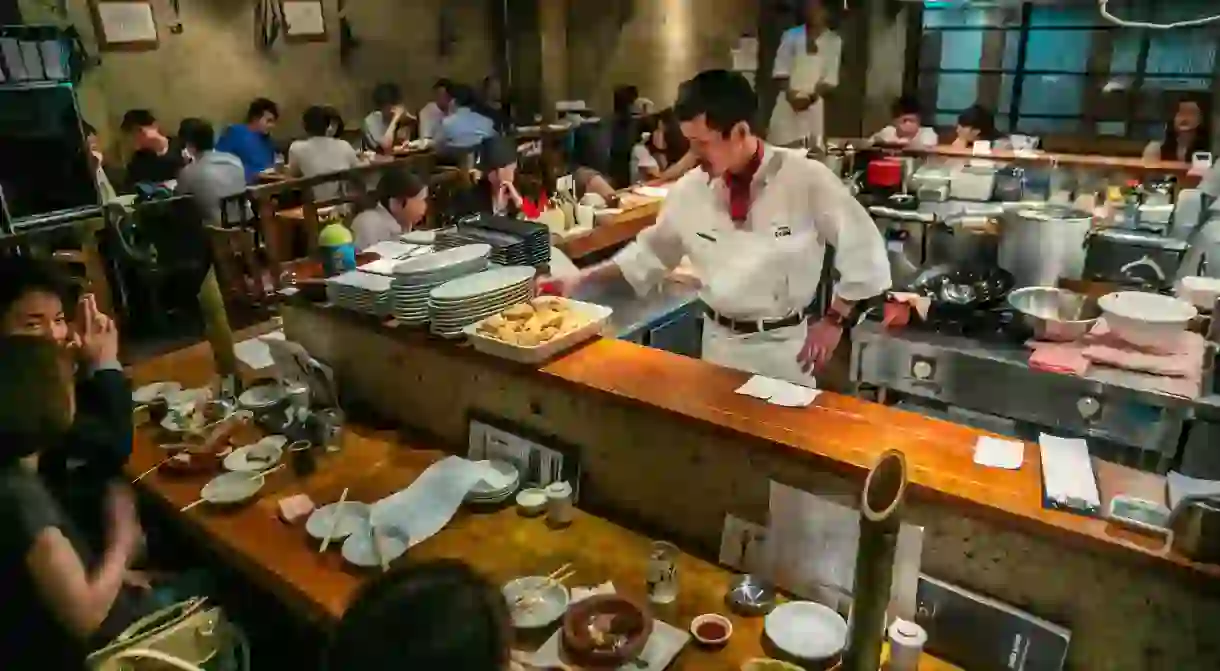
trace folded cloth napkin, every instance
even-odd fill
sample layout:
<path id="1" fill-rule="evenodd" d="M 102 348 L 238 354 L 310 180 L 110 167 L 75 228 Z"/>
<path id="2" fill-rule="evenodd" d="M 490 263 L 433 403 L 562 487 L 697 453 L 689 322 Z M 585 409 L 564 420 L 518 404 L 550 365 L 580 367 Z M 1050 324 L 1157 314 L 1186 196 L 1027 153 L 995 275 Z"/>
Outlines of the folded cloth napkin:
<path id="1" fill-rule="evenodd" d="M 1032 340 L 1025 343 L 1032 351 L 1029 361 L 1029 366 L 1036 370 L 1065 374 L 1078 375 L 1083 375 L 1088 371 L 1090 362 L 1083 354 L 1086 346 L 1080 342 L 1073 342 L 1063 343 Z"/>

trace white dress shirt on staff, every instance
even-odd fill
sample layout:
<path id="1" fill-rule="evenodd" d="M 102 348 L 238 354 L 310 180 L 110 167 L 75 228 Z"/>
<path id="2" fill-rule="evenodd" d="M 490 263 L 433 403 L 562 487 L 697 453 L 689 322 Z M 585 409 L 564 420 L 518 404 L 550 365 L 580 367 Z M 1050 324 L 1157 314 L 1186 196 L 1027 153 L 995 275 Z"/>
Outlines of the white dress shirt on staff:
<path id="1" fill-rule="evenodd" d="M 789 79 L 788 88 L 803 94 L 813 94 L 820 83 L 833 87 L 838 85 L 841 60 L 842 42 L 839 36 L 828 29 L 816 38 L 817 53 L 808 53 L 806 26 L 800 25 L 786 31 L 782 37 L 773 68 L 773 77 Z M 824 99 L 819 99 L 805 110 L 799 112 L 793 109 L 787 100 L 786 91 L 780 91 L 771 119 L 767 139 L 771 144 L 788 145 L 804 139 L 824 136 Z"/>

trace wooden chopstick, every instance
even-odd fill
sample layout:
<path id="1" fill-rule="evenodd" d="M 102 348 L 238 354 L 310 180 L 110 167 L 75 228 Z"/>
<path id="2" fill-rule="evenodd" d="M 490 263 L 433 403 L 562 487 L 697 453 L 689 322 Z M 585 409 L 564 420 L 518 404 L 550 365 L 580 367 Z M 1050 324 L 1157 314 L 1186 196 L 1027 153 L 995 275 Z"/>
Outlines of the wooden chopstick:
<path id="1" fill-rule="evenodd" d="M 541 586 L 525 591 L 514 600 L 512 605 L 516 606 L 526 601 L 537 597 L 546 589 L 555 584 L 560 584 L 576 575 L 577 571 L 575 569 L 567 570 L 571 565 L 570 563 L 565 565 L 551 574 L 545 577 L 545 581 Z"/>
<path id="2" fill-rule="evenodd" d="M 278 471 L 286 467 L 286 464 L 281 464 L 265 471 L 261 471 L 254 473 L 250 476 L 250 479 L 259 478 L 264 478 L 269 475 Z"/>
<path id="3" fill-rule="evenodd" d="M 328 531 L 325 536 L 318 551 L 324 553 L 327 549 L 331 540 L 337 529 L 341 509 L 348 495 L 349 489 L 345 487 L 337 504 L 334 509 Z"/>
<path id="4" fill-rule="evenodd" d="M 145 471 L 132 480 L 132 484 L 138 482 L 148 475 L 152 473 L 171 460 L 176 455 L 170 455 Z"/>
<path id="5" fill-rule="evenodd" d="M 184 512 L 188 511 L 204 502 L 206 499 L 200 498 L 192 503 L 185 506 L 180 509 L 180 512 Z"/>
<path id="6" fill-rule="evenodd" d="M 563 565 L 546 576 L 548 580 L 553 580 L 557 576 L 571 568 L 571 561 Z"/>

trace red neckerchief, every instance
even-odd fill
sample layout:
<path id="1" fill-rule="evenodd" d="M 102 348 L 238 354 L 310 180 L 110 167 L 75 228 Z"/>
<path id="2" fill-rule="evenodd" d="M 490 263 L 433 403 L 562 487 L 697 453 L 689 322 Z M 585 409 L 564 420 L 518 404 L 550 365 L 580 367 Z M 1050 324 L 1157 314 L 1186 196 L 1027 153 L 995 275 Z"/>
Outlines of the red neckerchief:
<path id="1" fill-rule="evenodd" d="M 753 179 L 761 165 L 763 154 L 763 144 L 761 140 L 754 156 L 740 173 L 725 173 L 724 180 L 729 193 L 729 209 L 733 221 L 738 224 L 744 223 L 747 219 L 751 203 L 751 191 Z"/>

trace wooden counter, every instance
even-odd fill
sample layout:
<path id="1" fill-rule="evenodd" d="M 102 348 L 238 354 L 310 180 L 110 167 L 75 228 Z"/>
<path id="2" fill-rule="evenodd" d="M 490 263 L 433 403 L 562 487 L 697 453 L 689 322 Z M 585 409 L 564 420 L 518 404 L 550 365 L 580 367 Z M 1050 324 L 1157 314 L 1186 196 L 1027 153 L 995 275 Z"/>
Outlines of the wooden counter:
<path id="1" fill-rule="evenodd" d="M 287 469 L 270 476 L 259 500 L 242 508 L 222 510 L 202 506 L 178 515 L 183 525 L 249 578 L 284 601 L 296 613 L 325 627 L 336 623 L 369 573 L 344 565 L 337 544 L 324 555 L 300 524 L 291 526 L 276 520 L 276 501 L 283 496 L 304 492 L 321 505 L 336 499 L 347 486 L 350 500 L 374 501 L 404 487 L 443 453 L 400 443 L 389 434 L 350 428 L 340 453 L 322 456 L 317 474 L 301 479 Z M 498 583 L 520 576 L 546 574 L 569 561 L 578 572 L 569 585 L 595 585 L 611 579 L 619 591 L 644 600 L 644 578 L 650 539 L 578 510 L 572 526 L 554 531 L 541 518 L 523 519 L 511 507 L 488 511 L 461 510 L 443 531 L 409 551 L 410 562 L 442 557 L 462 559 Z M 656 616 L 683 629 L 695 616 L 705 612 L 724 612 L 723 595 L 733 574 L 686 554 L 679 559 L 680 598 L 675 604 L 656 608 Z M 732 617 L 735 633 L 725 650 L 711 652 L 689 645 L 670 669 L 735 670 L 747 659 L 762 656 L 762 618 Z M 206 383 L 211 369 L 210 350 L 202 344 L 152 361 L 133 370 L 135 384 L 172 378 L 189 385 Z M 174 476 L 155 472 L 140 482 L 141 490 L 172 512 L 194 501 L 207 476 Z M 127 471 L 133 475 L 145 471 L 163 458 L 154 429 L 141 427 Z M 952 667 L 927 656 L 919 668 L 925 671 L 949 671 Z M 518 642 L 529 650 L 542 642 L 531 637 Z"/>
<path id="2" fill-rule="evenodd" d="M 1174 662 L 1160 668 L 1220 668 L 1220 646 L 1212 650 L 1202 629 L 1165 631 L 1166 617 L 1220 617 L 1220 567 L 1195 564 L 1168 551 L 1163 545 L 1095 519 L 1042 509 L 1038 448 L 1027 444 L 1023 467 L 1015 473 L 976 466 L 971 456 L 980 431 L 827 392 L 808 409 L 781 408 L 733 393 L 748 375 L 687 358 L 614 340 L 595 341 L 541 367 L 517 366 L 408 329 L 394 329 L 360 316 L 311 306 L 291 305 L 284 312 L 286 334 L 332 365 L 347 397 L 447 444 L 464 444 L 471 411 L 497 416 L 534 434 L 579 447 L 585 478 L 582 489 L 585 504 L 594 512 L 660 532 L 704 553 L 715 553 L 727 514 L 765 525 L 771 481 L 826 495 L 857 493 L 867 469 L 885 449 L 904 451 L 911 476 L 908 519 L 925 528 L 922 567 L 928 574 L 1028 610 L 1073 630 L 1070 668 L 1147 669 L 1140 661 L 1156 655 Z M 1144 491 L 1149 476 L 1106 464 L 1101 483 L 1106 491 Z"/>

